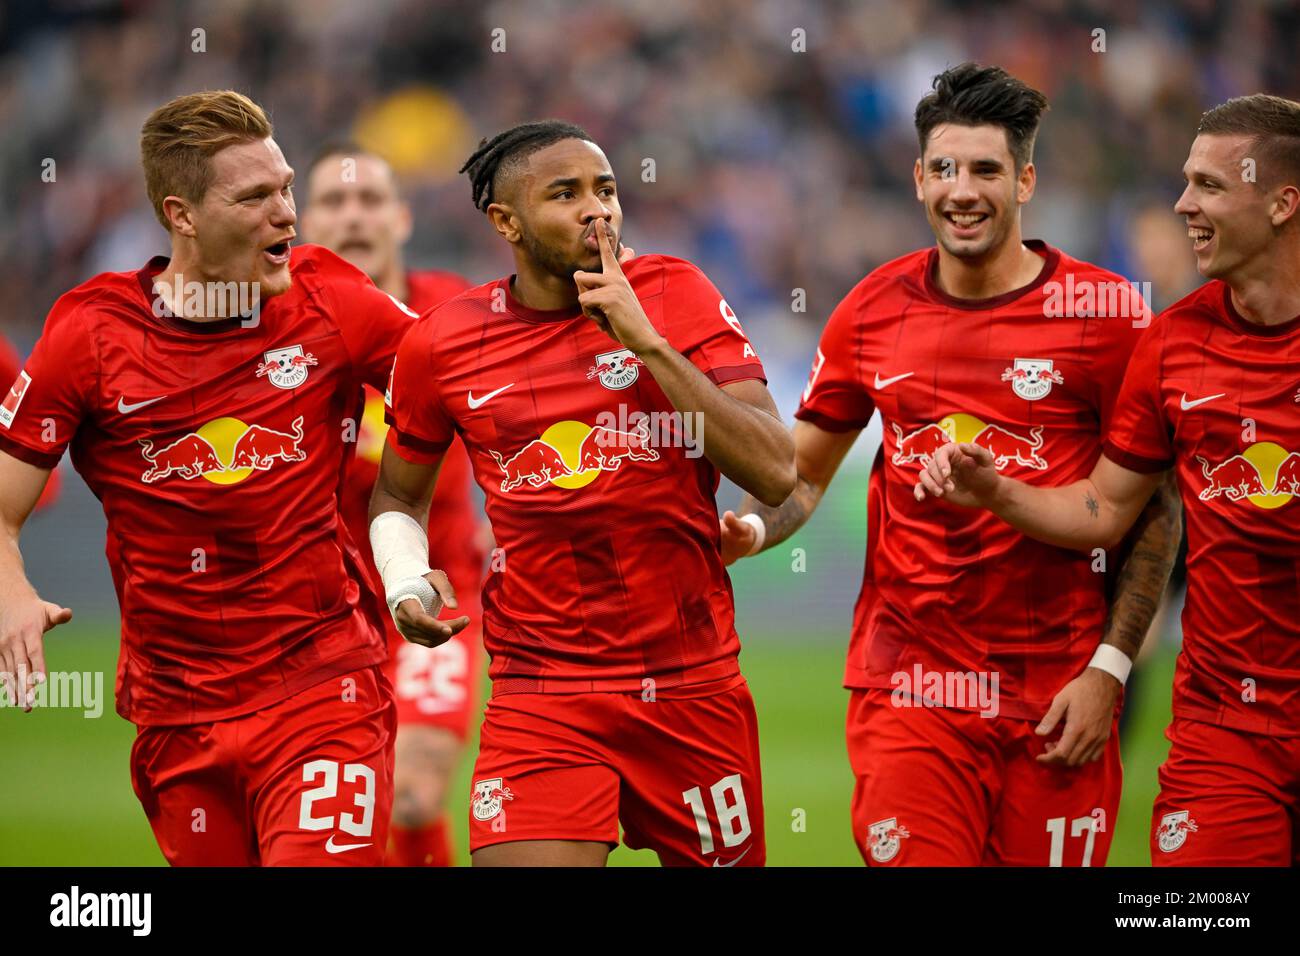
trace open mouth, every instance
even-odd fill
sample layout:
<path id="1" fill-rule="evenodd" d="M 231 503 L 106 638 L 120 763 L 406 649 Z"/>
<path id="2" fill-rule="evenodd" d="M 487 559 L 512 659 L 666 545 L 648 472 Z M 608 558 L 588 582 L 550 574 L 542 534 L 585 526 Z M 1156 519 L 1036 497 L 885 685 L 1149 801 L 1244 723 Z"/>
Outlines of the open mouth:
<path id="1" fill-rule="evenodd" d="M 1188 234 L 1192 241 L 1194 251 L 1201 251 L 1207 248 L 1214 235 L 1214 231 L 1208 227 L 1189 225 L 1188 230 Z"/>
<path id="2" fill-rule="evenodd" d="M 285 240 L 266 247 L 263 251 L 264 256 L 272 263 L 278 266 L 288 263 L 290 256 L 290 240 Z"/>
<path id="3" fill-rule="evenodd" d="M 960 233 L 974 233 L 989 218 L 988 214 L 980 212 L 959 212 L 949 211 L 943 215 Z"/>
<path id="4" fill-rule="evenodd" d="M 372 244 L 366 240 L 360 239 L 348 239 L 341 243 L 339 247 L 339 252 L 345 255 L 352 253 L 368 253 L 372 251 Z"/>

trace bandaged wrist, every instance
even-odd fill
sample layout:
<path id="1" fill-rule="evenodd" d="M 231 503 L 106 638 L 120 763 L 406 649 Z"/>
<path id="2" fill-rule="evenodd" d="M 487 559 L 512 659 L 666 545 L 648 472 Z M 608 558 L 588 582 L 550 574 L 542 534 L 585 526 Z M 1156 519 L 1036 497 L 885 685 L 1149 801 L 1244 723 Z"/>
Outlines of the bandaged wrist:
<path id="1" fill-rule="evenodd" d="M 1096 668 L 1105 672 L 1116 678 L 1123 686 L 1132 668 L 1132 660 L 1121 650 L 1111 645 L 1101 644 L 1097 648 L 1088 666 Z"/>
<path id="2" fill-rule="evenodd" d="M 385 589 L 385 598 L 391 612 L 395 613 L 397 605 L 410 598 L 418 599 L 426 609 L 432 606 L 436 593 L 425 577 L 430 571 L 427 534 L 414 518 L 404 512 L 390 511 L 379 514 L 371 523 L 369 533 L 374 560 Z"/>
<path id="3" fill-rule="evenodd" d="M 755 539 L 754 543 L 746 554 L 747 557 L 755 554 L 762 550 L 765 541 L 766 529 L 765 523 L 759 515 L 751 513 L 740 516 L 740 520 L 748 524 L 754 529 L 755 535 Z"/>

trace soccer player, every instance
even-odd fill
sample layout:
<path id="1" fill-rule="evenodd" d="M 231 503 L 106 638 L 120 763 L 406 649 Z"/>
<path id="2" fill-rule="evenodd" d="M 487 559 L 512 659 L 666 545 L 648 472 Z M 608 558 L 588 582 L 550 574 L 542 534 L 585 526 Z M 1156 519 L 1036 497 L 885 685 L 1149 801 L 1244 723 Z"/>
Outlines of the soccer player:
<path id="1" fill-rule="evenodd" d="M 1175 473 L 1188 521 L 1188 593 L 1182 620 L 1184 639 L 1175 679 L 1169 757 L 1160 770 L 1150 838 L 1153 865 L 1300 865 L 1300 434 L 1300 102 L 1259 94 L 1230 100 L 1204 114 L 1183 170 L 1187 185 L 1174 210 L 1185 218 L 1198 268 L 1209 282 L 1167 309 L 1143 337 L 1128 369 L 1102 455 L 1089 474 L 1059 487 L 1030 486 L 998 472 L 987 451 L 965 442 L 941 448 L 921 476 L 915 494 L 988 509 L 1025 533 L 1068 549 L 1106 546 L 1127 530 L 1168 471 Z"/>
<path id="2" fill-rule="evenodd" d="M 472 623 L 450 640 L 431 648 L 404 640 L 385 610 L 389 655 L 388 674 L 397 698 L 398 730 L 395 747 L 394 796 L 388 865 L 406 866 L 451 866 L 453 851 L 444 806 L 446 790 L 468 734 L 481 662 L 478 587 L 484 560 L 478 542 L 478 523 L 471 500 L 469 459 L 457 439 L 445 457 L 428 516 L 436 545 L 431 560 L 457 584 L 458 605 Z M 470 287 L 468 282 L 452 272 L 406 269 L 401 251 L 412 232 L 411 211 L 399 194 L 394 173 L 384 159 L 349 142 L 324 147 L 307 171 L 307 195 L 302 214 L 303 239 L 334 251 L 369 275 L 376 285 L 417 312 L 424 312 Z M 339 504 L 348 528 L 361 552 L 370 589 L 382 599 L 384 593 L 369 544 L 368 509 L 386 434 L 383 393 L 367 385 L 357 437 L 356 456 L 348 466 Z"/>
<path id="3" fill-rule="evenodd" d="M 424 510 L 440 459 L 456 433 L 465 441 L 500 551 L 483 588 L 484 632 L 493 683 L 473 777 L 470 840 L 474 865 L 603 865 L 623 826 L 627 846 L 654 849 L 664 865 L 755 866 L 766 860 L 756 714 L 740 670 L 731 586 L 721 561 L 714 495 L 721 472 L 771 505 L 784 499 L 794 482 L 793 446 L 767 390 L 762 366 L 733 311 L 707 277 L 689 261 L 656 255 L 617 261 L 623 217 L 611 164 L 583 129 L 547 120 L 518 126 L 482 143 L 466 164 L 475 203 L 513 252 L 516 274 L 475 288 L 423 316 L 399 349 L 391 386 L 390 430 L 372 505 L 372 543 L 400 629 L 415 632 L 430 619 L 411 594 L 436 607 L 422 580 L 428 568 Z"/>
<path id="4" fill-rule="evenodd" d="M 1114 659 L 1141 646 L 1178 544 L 1177 513 L 1161 501 L 1119 576 L 1118 593 L 1108 615 L 1101 569 L 1117 555 L 1084 555 L 1042 545 L 991 519 L 950 507 L 925 509 L 911 497 L 916 474 L 939 446 L 957 438 L 987 447 L 1000 472 L 1038 483 L 1084 476 L 1095 462 L 1122 374 L 1143 321 L 1141 301 L 1121 278 L 1037 240 L 1022 240 L 1020 216 L 1037 183 L 1031 152 L 1046 98 L 999 68 L 964 64 L 939 74 L 914 114 L 920 148 L 913 179 L 937 243 L 874 269 L 834 310 L 822 335 L 794 428 L 799 479 L 791 498 L 777 509 L 745 499 L 741 516 L 723 514 L 727 561 L 783 542 L 809 518 L 860 431 L 879 408 L 886 436 L 870 471 L 865 575 L 856 609 L 846 668 L 848 750 L 856 781 L 852 805 L 853 835 L 868 865 L 1103 865 L 1122 789 L 1115 721 L 1125 675 Z M 1133 318 L 1073 310 L 1075 292 L 1113 289 Z"/>
<path id="5" fill-rule="evenodd" d="M 221 91 L 183 95 L 151 113 L 142 130 L 142 160 L 149 199 L 171 242 L 171 257 L 154 259 L 138 272 L 101 274 L 61 297 L 0 415 L 0 652 L 10 671 L 43 672 L 42 631 L 67 619 L 69 611 L 41 600 L 23 574 L 17 542 L 22 523 L 64 450 L 103 505 L 108 525 L 110 562 L 122 614 L 122 645 L 116 688 L 117 711 L 139 727 L 131 758 L 133 784 L 165 858 L 173 864 L 238 865 L 314 864 L 377 865 L 383 861 L 391 806 L 395 703 L 382 668 L 386 656 L 376 603 L 363 597 L 360 558 L 339 515 L 336 493 L 347 453 L 346 424 L 363 383 L 383 386 L 401 337 L 416 318 L 354 267 L 319 247 L 295 247 L 293 177 L 261 108 L 237 92 Z M 446 635 L 465 626 L 460 620 L 435 625 Z"/>

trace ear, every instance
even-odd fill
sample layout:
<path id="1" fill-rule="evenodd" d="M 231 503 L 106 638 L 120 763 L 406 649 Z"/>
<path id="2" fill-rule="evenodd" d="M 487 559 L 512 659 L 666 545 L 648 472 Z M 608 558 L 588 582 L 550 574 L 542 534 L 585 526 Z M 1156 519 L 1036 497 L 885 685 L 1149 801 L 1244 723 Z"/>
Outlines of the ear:
<path id="1" fill-rule="evenodd" d="M 413 218 L 410 206 L 407 202 L 403 201 L 398 203 L 397 218 L 397 241 L 399 246 L 405 244 L 409 239 L 413 230 Z"/>
<path id="2" fill-rule="evenodd" d="M 507 241 L 514 244 L 520 241 L 522 236 L 522 230 L 519 218 L 511 206 L 507 203 L 494 202 L 487 207 L 486 214 L 489 220 L 498 233 Z"/>
<path id="3" fill-rule="evenodd" d="M 1277 228 L 1294 219 L 1298 221 L 1297 212 L 1300 207 L 1300 188 L 1293 185 L 1288 185 L 1281 188 L 1271 203 L 1270 216 L 1273 227 Z"/>
<path id="4" fill-rule="evenodd" d="M 915 161 L 913 169 L 916 198 L 919 202 L 924 202 L 923 183 L 923 173 L 922 160 L 919 156 Z"/>
<path id="5" fill-rule="evenodd" d="M 1023 205 L 1032 199 L 1036 186 L 1036 169 L 1033 163 L 1029 161 L 1021 171 L 1017 179 L 1017 203 Z"/>
<path id="6" fill-rule="evenodd" d="M 196 233 L 194 222 L 194 209 L 190 202 L 178 196 L 170 195 L 163 200 L 163 213 L 172 233 L 194 239 Z"/>

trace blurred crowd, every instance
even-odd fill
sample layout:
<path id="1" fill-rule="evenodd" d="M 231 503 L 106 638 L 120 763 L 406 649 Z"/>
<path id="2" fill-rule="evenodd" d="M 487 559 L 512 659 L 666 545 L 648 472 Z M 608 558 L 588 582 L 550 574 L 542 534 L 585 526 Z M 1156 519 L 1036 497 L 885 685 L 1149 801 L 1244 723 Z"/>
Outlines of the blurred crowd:
<path id="1" fill-rule="evenodd" d="M 508 253 L 471 204 L 469 184 L 456 170 L 481 137 L 528 119 L 556 116 L 581 124 L 605 147 L 618 174 L 630 246 L 687 257 L 705 269 L 739 312 L 776 378 L 801 383 L 816 334 L 835 303 L 872 267 L 932 240 L 910 183 L 917 147 L 911 114 L 936 72 L 967 59 L 998 64 L 1046 93 L 1052 104 L 1038 141 L 1039 191 L 1025 214 L 1026 232 L 1154 286 L 1156 306 L 1166 305 L 1197 282 L 1183 226 L 1172 213 L 1186 153 L 1201 111 L 1231 96 L 1260 90 L 1300 97 L 1300 11 L 1295 3 L 1161 2 L 1035 0 L 1002 4 L 930 0 L 495 0 L 230 0 L 226 2 L 15 0 L 0 8 L 0 328 L 26 350 L 58 295 L 101 270 L 134 270 L 167 245 L 146 201 L 138 160 L 138 134 L 145 115 L 172 95 L 207 88 L 239 88 L 268 108 L 289 162 L 303 168 L 321 142 L 350 136 L 391 158 L 417 214 L 410 262 L 454 269 L 479 282 L 511 271 Z M 791 311 L 798 288 L 806 291 L 806 312 Z"/>

